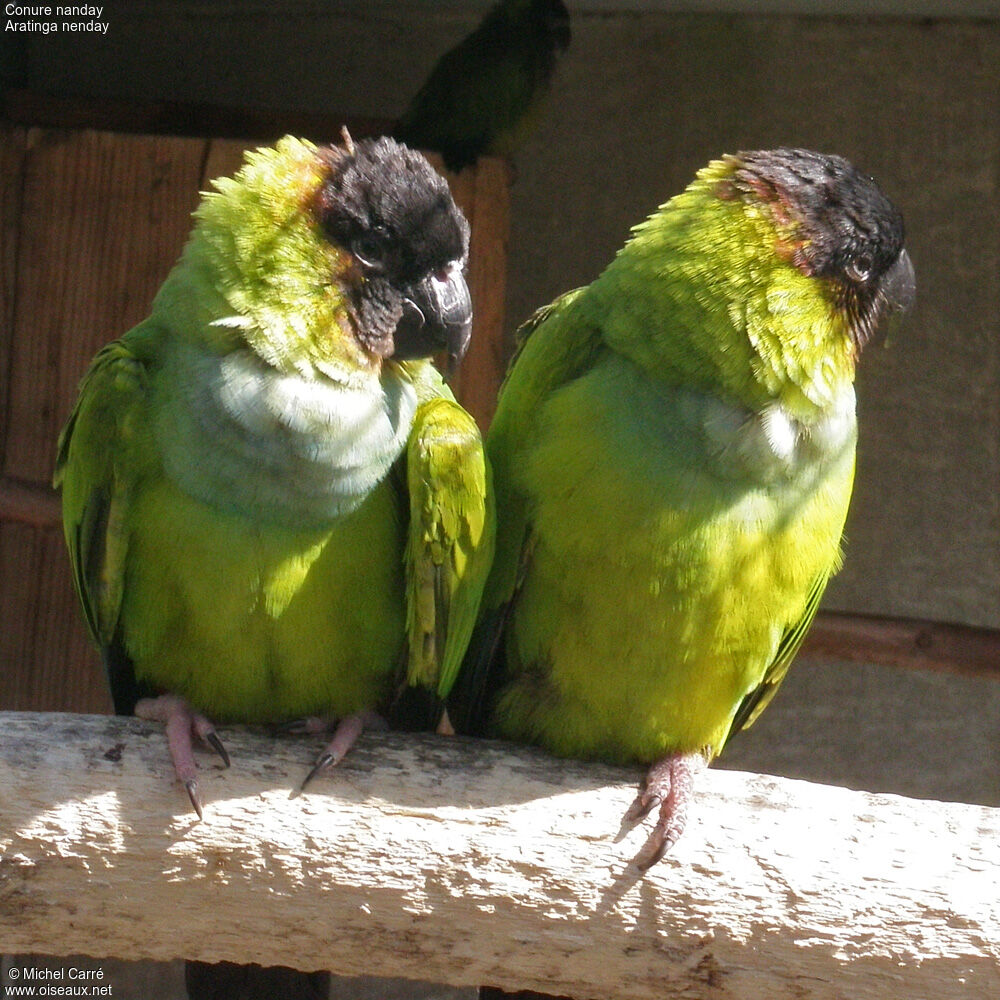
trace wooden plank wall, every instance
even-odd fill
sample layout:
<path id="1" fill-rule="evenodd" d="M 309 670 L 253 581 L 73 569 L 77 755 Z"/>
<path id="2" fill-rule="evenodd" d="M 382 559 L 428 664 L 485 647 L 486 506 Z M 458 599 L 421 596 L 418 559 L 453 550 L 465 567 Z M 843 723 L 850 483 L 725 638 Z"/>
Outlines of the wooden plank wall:
<path id="1" fill-rule="evenodd" d="M 123 134 L 92 130 L 47 129 L 7 125 L 0 134 L 0 228 L 0 507 L 0 708 L 16 710 L 110 712 L 100 661 L 85 633 L 72 588 L 59 522 L 58 500 L 50 485 L 57 436 L 75 397 L 78 383 L 95 351 L 143 318 L 157 289 L 179 255 L 190 228 L 190 215 L 210 178 L 235 172 L 249 143 L 243 141 Z M 507 214 L 507 167 L 500 161 L 487 161 L 448 179 L 473 228 L 470 284 L 477 316 L 472 348 L 458 380 L 459 396 L 484 426 L 489 422 L 501 369 Z"/>

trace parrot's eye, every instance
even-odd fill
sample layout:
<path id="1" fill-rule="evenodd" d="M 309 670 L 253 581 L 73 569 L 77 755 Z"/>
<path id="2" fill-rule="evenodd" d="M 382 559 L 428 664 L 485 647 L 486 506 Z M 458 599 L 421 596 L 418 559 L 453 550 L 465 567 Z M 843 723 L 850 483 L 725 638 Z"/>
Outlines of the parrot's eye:
<path id="1" fill-rule="evenodd" d="M 387 243 L 384 233 L 376 230 L 359 236 L 353 241 L 352 250 L 354 255 L 365 269 L 372 271 L 383 271 L 386 263 L 385 259 Z"/>
<path id="2" fill-rule="evenodd" d="M 871 260 L 866 256 L 861 256 L 848 262 L 845 267 L 844 272 L 847 278 L 854 283 L 864 283 L 869 277 L 871 272 L 872 264 Z"/>

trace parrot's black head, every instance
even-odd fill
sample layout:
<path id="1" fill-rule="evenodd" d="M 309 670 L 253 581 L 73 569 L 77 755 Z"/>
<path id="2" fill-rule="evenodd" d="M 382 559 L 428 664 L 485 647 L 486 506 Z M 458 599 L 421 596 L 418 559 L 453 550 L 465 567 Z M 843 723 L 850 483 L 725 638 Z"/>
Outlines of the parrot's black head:
<path id="1" fill-rule="evenodd" d="M 790 259 L 805 274 L 829 280 L 838 304 L 849 315 L 855 348 L 860 350 L 889 316 L 911 306 L 916 291 L 913 268 L 904 246 L 903 218 L 870 176 L 859 171 L 844 158 L 800 149 L 781 148 L 767 151 L 742 152 L 736 156 L 735 187 L 754 198 L 771 204 L 777 222 L 790 226 L 797 232 Z"/>
<path id="2" fill-rule="evenodd" d="M 323 152 L 331 170 L 319 193 L 315 210 L 326 237 L 353 257 L 349 286 L 357 319 L 356 336 L 366 349 L 379 356 L 403 360 L 428 356 L 444 349 L 453 363 L 461 359 L 469 342 L 472 317 L 471 299 L 463 273 L 468 251 L 469 227 L 453 200 L 446 182 L 435 172 L 423 156 L 386 137 L 352 143 L 348 137 L 345 147 L 330 147 Z"/>

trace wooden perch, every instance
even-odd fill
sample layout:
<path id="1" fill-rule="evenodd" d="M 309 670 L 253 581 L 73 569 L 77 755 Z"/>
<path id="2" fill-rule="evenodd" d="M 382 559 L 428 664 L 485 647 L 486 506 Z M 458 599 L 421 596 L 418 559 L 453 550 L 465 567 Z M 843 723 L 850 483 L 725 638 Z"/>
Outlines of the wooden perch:
<path id="1" fill-rule="evenodd" d="M 133 719 L 0 712 L 0 939 L 7 950 L 102 957 L 229 959 L 467 984 L 481 983 L 603 1000 L 657 998 L 879 998 L 997 998 L 1000 994 L 1000 810 L 855 792 L 802 782 L 716 770 L 703 775 L 693 821 L 672 854 L 643 877 L 629 864 L 645 837 L 641 828 L 616 844 L 619 819 L 634 795 L 635 772 L 555 760 L 535 751 L 490 742 L 395 734 L 365 737 L 345 761 L 299 796 L 291 795 L 319 750 L 318 738 L 275 739 L 255 731 L 222 731 L 234 765 L 226 772 L 208 752 L 199 758 L 206 819 L 198 823 L 171 772 L 162 731 Z"/>

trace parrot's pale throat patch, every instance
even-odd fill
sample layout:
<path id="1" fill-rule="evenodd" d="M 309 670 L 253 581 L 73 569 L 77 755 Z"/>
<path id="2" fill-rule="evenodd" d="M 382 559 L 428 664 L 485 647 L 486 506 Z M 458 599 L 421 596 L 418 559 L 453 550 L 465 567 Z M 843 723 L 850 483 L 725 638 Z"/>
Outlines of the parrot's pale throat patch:
<path id="1" fill-rule="evenodd" d="M 416 409 L 416 394 L 408 381 L 358 372 L 352 382 L 280 373 L 246 349 L 219 358 L 178 346 L 167 362 L 177 368 L 176 384 L 185 388 L 165 400 L 157 428 L 167 474 L 191 497 L 218 505 L 220 496 L 228 496 L 235 512 L 272 522 L 300 526 L 322 523 L 356 508 L 383 477 L 402 452 Z M 188 461 L 191 453 L 203 456 L 199 464 Z"/>

